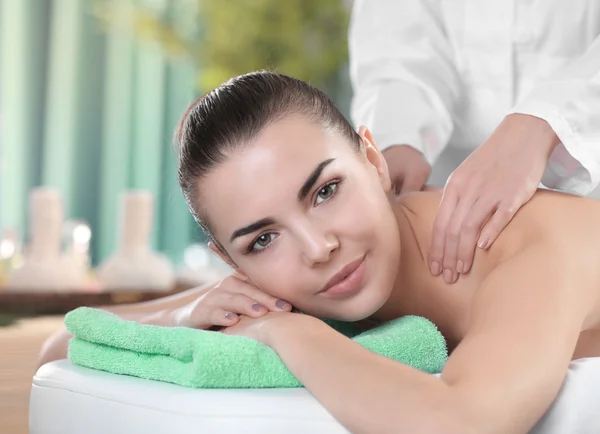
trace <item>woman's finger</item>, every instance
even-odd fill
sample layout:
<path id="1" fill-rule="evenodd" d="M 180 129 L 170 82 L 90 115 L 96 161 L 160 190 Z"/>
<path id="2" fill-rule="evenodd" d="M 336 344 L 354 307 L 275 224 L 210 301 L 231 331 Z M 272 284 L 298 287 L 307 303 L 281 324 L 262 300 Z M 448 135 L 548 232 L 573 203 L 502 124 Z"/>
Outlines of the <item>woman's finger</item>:
<path id="1" fill-rule="evenodd" d="M 229 292 L 229 291 L 222 290 L 212 295 L 209 304 L 215 308 L 221 309 L 227 312 L 231 312 L 237 314 L 242 314 L 254 318 L 262 316 L 269 312 L 269 309 L 255 299 L 247 296 L 246 294 Z"/>
<path id="2" fill-rule="evenodd" d="M 203 325 L 203 327 L 195 326 L 195 328 L 201 328 L 206 329 L 217 326 L 220 327 L 229 327 L 234 325 L 238 323 L 240 319 L 239 315 L 229 311 L 222 309 L 218 308 L 214 308 L 209 311 L 208 315 L 203 316 L 208 319 L 208 323 Z M 192 323 L 192 327 L 194 327 L 193 322 Z"/>
<path id="3" fill-rule="evenodd" d="M 264 315 L 269 312 L 266 308 L 243 294 L 231 293 L 222 290 L 211 294 L 211 298 L 207 297 L 202 303 L 198 303 L 194 305 L 183 322 L 185 326 L 202 329 L 206 329 L 215 326 L 231 326 L 237 323 L 240 315 L 244 315 L 256 318 Z"/>
<path id="4" fill-rule="evenodd" d="M 180 327 L 185 327 L 201 329 L 209 329 L 214 326 L 231 326 L 235 324 L 239 321 L 239 317 L 235 313 L 227 311 L 221 308 L 207 306 L 199 301 L 194 304 L 186 307 L 186 308 L 177 310 L 173 319 L 173 325 Z"/>
<path id="5" fill-rule="evenodd" d="M 220 289 L 226 292 L 243 294 L 257 303 L 263 306 L 270 311 L 291 311 L 292 307 L 290 303 L 265 293 L 253 284 L 243 281 L 234 277 L 226 279 L 219 284 Z M 257 315 L 251 315 L 246 312 L 240 312 L 254 317 Z"/>

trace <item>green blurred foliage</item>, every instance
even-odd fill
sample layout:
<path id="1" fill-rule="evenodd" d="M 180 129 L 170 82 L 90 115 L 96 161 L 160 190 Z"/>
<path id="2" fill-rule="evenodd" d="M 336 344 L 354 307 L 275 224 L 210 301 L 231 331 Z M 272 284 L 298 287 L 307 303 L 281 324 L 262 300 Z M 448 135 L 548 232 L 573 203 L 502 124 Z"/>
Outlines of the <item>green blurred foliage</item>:
<path id="1" fill-rule="evenodd" d="M 299 78 L 319 87 L 326 87 L 336 79 L 338 73 L 347 60 L 347 31 L 349 16 L 349 8 L 344 0 L 174 0 L 170 2 L 130 2 L 110 0 L 96 0 L 94 13 L 108 24 L 119 23 L 134 30 L 135 35 L 143 40 L 158 43 L 167 56 L 174 59 L 185 58 L 192 60 L 198 71 L 198 86 L 203 91 L 212 89 L 233 76 L 260 69 L 270 69 Z"/>

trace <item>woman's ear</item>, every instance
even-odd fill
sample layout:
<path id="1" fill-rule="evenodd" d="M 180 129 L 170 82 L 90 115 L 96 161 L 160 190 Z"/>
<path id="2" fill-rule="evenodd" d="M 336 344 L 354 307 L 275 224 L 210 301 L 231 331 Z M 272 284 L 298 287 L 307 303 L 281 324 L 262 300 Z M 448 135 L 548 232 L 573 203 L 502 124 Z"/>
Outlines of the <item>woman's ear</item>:
<path id="1" fill-rule="evenodd" d="M 385 192 L 390 192 L 392 184 L 387 163 L 384 157 L 377 147 L 370 131 L 366 126 L 362 126 L 358 128 L 358 133 L 364 145 L 364 150 L 366 158 L 369 164 L 375 168 L 379 177 Z"/>
<path id="2" fill-rule="evenodd" d="M 228 254 L 218 247 L 214 241 L 208 241 L 208 247 L 222 259 L 226 263 L 234 270 L 237 277 L 241 280 L 245 281 L 249 280 L 248 276 L 232 261 Z"/>

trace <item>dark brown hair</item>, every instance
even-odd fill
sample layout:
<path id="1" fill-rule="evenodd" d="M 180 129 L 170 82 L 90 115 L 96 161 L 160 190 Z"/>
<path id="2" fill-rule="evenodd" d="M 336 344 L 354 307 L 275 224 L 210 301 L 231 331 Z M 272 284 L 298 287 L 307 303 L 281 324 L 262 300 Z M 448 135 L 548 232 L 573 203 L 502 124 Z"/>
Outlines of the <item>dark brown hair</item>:
<path id="1" fill-rule="evenodd" d="M 197 195 L 199 184 L 207 173 L 217 165 L 225 161 L 229 153 L 249 142 L 268 125 L 291 114 L 300 114 L 328 130 L 332 130 L 348 138 L 358 151 L 360 147 L 360 139 L 348 121 L 324 93 L 303 81 L 282 74 L 266 71 L 259 71 L 232 78 L 217 88 L 193 101 L 182 117 L 177 128 L 175 137 L 178 147 L 179 159 L 178 176 L 180 185 L 192 215 L 206 233 L 210 235 L 209 225 L 201 212 Z"/>

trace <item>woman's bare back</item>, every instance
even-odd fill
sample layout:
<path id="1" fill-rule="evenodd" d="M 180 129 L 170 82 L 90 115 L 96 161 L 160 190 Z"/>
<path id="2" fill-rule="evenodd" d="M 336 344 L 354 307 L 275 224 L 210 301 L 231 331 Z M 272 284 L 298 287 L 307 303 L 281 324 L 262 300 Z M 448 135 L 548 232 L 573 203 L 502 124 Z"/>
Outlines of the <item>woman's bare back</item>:
<path id="1" fill-rule="evenodd" d="M 600 356 L 600 201 L 540 189 L 528 204 L 521 208 L 507 227 L 488 251 L 477 249 L 472 269 L 469 273 L 459 277 L 458 281 L 450 285 L 446 284 L 441 277 L 432 277 L 427 270 L 427 261 L 434 219 L 441 196 L 441 191 L 421 192 L 407 195 L 396 208 L 403 243 L 410 242 L 410 236 L 415 237 L 416 243 L 403 248 L 400 273 L 404 286 L 413 288 L 408 292 L 398 293 L 395 301 L 400 302 L 400 297 L 409 297 L 410 301 L 402 300 L 402 306 L 410 306 L 411 311 L 397 312 L 403 314 L 420 314 L 432 320 L 447 338 L 450 348 L 454 348 L 462 338 L 469 326 L 471 300 L 486 278 L 500 264 L 510 260 L 528 247 L 542 243 L 577 258 L 577 281 L 586 283 L 573 288 L 573 297 L 577 297 L 585 291 L 594 291 L 596 303 L 590 306 L 589 313 L 583 322 L 582 331 L 573 358 Z M 396 313 L 389 309 L 384 317 L 391 317 Z M 394 304 L 393 295 L 389 305 Z M 541 273 L 545 270 L 534 270 Z"/>

